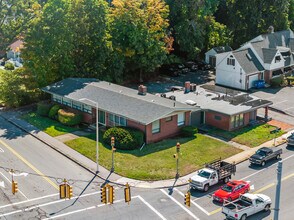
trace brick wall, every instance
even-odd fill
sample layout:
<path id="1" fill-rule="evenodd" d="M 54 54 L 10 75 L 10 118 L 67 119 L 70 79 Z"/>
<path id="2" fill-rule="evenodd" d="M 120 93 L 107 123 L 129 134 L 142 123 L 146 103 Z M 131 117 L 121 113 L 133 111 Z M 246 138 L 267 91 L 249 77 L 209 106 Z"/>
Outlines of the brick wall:
<path id="1" fill-rule="evenodd" d="M 137 129 L 140 130 L 145 133 L 145 128 L 146 126 L 137 122 L 131 120 L 127 120 L 127 125 L 128 127 L 132 127 Z"/>
<path id="2" fill-rule="evenodd" d="M 229 130 L 230 128 L 230 116 L 225 115 L 218 113 L 210 112 L 206 112 L 205 115 L 205 123 L 212 126 L 225 130 Z"/>

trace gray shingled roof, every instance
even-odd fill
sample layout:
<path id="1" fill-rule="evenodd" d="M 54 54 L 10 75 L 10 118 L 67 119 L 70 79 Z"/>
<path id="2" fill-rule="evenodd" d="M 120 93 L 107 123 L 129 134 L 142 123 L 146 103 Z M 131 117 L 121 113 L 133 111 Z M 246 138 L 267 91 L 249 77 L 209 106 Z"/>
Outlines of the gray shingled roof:
<path id="1" fill-rule="evenodd" d="M 262 71 L 264 69 L 259 61 L 250 48 L 247 48 L 247 49 L 235 51 L 233 51 L 233 54 L 240 65 L 246 73 L 246 74 L 258 72 Z"/>
<path id="2" fill-rule="evenodd" d="M 212 48 L 213 49 L 217 52 L 215 53 L 220 53 L 232 51 L 232 48 L 231 47 L 226 45 L 227 46 L 220 46 Z"/>
<path id="3" fill-rule="evenodd" d="M 270 64 L 274 58 L 277 53 L 278 50 L 277 49 L 269 48 L 262 48 L 262 56 L 263 54 L 262 58 L 264 62 L 265 63 L 266 63 Z"/>
<path id="4" fill-rule="evenodd" d="M 263 48 L 270 48 L 275 49 L 278 47 L 289 47 L 293 44 L 291 38 L 294 38 L 294 33 L 291 31 L 293 30 L 286 30 L 282 31 L 271 33 L 260 35 L 250 41 L 253 47 L 264 62 L 268 57 L 268 56 L 266 53 L 264 57 L 263 51 Z"/>
<path id="5" fill-rule="evenodd" d="M 42 88 L 43 91 L 48 93 L 55 94 L 66 97 L 73 100 L 78 101 L 83 98 L 89 99 L 99 104 L 99 109 L 116 114 L 141 123 L 146 125 L 166 116 L 180 112 L 194 110 L 201 110 L 198 108 L 188 106 L 182 103 L 148 93 L 145 96 L 139 95 L 137 90 L 132 89 L 111 83 L 94 79 L 76 78 L 68 78 L 53 84 L 46 87 Z M 95 107 L 95 104 L 86 100 L 81 101 L 82 102 Z"/>

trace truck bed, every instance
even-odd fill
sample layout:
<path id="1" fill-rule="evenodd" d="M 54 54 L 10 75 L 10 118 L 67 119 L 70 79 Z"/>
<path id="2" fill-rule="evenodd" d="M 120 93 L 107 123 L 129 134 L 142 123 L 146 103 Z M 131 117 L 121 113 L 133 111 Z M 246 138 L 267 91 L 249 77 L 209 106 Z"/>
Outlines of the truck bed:
<path id="1" fill-rule="evenodd" d="M 229 209 L 234 212 L 236 212 L 240 210 L 251 206 L 253 204 L 242 200 L 236 200 L 238 201 L 227 203 L 229 204 L 225 204 L 224 207 Z"/>
<path id="2" fill-rule="evenodd" d="M 220 179 L 222 179 L 229 176 L 233 174 L 235 174 L 236 170 L 236 166 L 235 164 L 231 164 L 227 162 L 220 160 L 222 159 L 218 159 L 208 164 L 205 164 L 205 167 L 208 168 L 212 169 L 217 171 Z"/>

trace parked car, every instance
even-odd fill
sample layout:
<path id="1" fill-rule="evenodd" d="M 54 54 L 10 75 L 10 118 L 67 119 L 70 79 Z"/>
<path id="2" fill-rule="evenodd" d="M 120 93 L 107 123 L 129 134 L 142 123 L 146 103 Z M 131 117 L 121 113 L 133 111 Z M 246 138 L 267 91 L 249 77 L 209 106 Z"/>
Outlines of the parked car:
<path id="1" fill-rule="evenodd" d="M 266 211 L 270 210 L 271 202 L 272 204 L 271 198 L 267 196 L 262 194 L 251 194 L 247 193 L 243 195 L 239 197 L 239 199 L 233 202 L 225 202 L 222 209 L 222 213 L 226 215 L 226 219 L 233 220 L 243 220 L 247 219 L 247 217 L 257 213 L 261 211 Z"/>
<path id="2" fill-rule="evenodd" d="M 279 159 L 282 153 L 282 149 L 277 149 L 279 150 L 274 151 L 270 148 L 266 147 L 262 147 L 253 154 L 249 159 L 250 163 L 253 164 L 257 164 L 263 166 L 265 166 L 266 162 L 272 159 Z"/>
<path id="3" fill-rule="evenodd" d="M 230 181 L 225 185 L 224 185 L 218 190 L 213 194 L 213 200 L 219 202 L 223 203 L 225 199 L 226 200 L 231 201 L 238 199 L 240 196 L 241 195 L 249 192 L 250 188 L 250 184 L 248 182 L 241 180 L 232 180 L 234 181 Z"/>
<path id="4" fill-rule="evenodd" d="M 288 146 L 294 146 L 294 133 L 292 133 L 287 139 Z"/>
<path id="5" fill-rule="evenodd" d="M 214 185 L 222 181 L 226 183 L 230 180 L 232 173 L 233 175 L 236 171 L 236 165 L 234 164 L 228 163 L 219 159 L 218 160 L 212 161 L 212 162 L 205 165 L 205 168 L 202 169 L 197 172 L 197 175 L 192 176 L 190 180 L 190 187 L 193 189 L 197 189 L 205 192 L 209 190 L 209 187 Z"/>

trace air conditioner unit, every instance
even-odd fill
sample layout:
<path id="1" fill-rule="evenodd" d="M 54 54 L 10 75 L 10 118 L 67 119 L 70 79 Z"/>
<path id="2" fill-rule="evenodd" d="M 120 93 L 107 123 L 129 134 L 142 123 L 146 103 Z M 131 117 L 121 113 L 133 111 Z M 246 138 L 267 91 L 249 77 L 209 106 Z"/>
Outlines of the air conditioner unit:
<path id="1" fill-rule="evenodd" d="M 197 104 L 195 101 L 191 100 L 186 100 L 185 103 L 189 105 L 193 106 Z"/>

